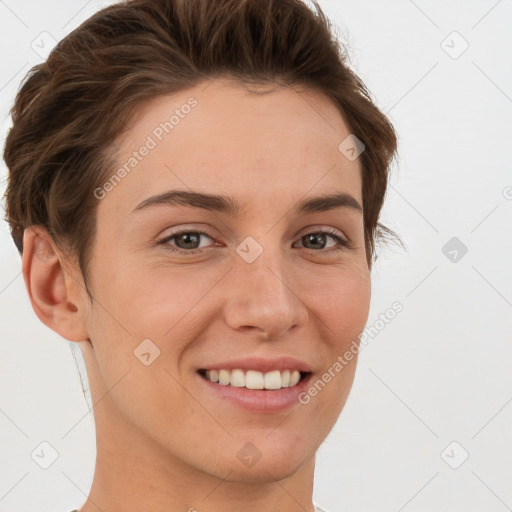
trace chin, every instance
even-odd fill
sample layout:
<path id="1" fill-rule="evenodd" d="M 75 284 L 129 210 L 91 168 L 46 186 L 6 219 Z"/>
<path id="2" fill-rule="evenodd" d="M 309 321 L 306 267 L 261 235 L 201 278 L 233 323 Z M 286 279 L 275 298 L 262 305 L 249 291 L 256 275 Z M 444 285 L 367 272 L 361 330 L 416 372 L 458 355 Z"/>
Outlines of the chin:
<path id="1" fill-rule="evenodd" d="M 273 429 L 265 430 L 259 434 L 253 431 L 253 435 L 235 436 L 231 442 L 227 457 L 222 457 L 223 477 L 231 471 L 227 480 L 250 483 L 264 483 L 276 480 L 280 480 L 290 477 L 302 468 L 315 454 L 318 447 L 314 442 L 319 433 L 314 435 L 304 432 L 293 432 L 281 425 Z"/>
<path id="2" fill-rule="evenodd" d="M 253 467 L 246 467 L 242 464 L 233 464 L 232 460 L 226 462 L 220 476 L 222 479 L 228 474 L 227 481 L 252 484 L 262 484 L 285 479 L 290 477 L 302 468 L 304 464 L 308 462 L 314 454 L 307 456 L 300 457 L 291 450 L 287 453 L 263 456 Z"/>

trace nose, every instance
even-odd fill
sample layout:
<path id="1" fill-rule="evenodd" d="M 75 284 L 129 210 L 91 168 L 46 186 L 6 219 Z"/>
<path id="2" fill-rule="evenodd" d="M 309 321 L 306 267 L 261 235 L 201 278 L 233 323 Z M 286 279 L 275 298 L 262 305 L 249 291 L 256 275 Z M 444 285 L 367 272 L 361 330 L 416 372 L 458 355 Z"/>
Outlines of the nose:
<path id="1" fill-rule="evenodd" d="M 235 266 L 229 276 L 229 282 L 228 299 L 224 309 L 225 321 L 233 329 L 239 331 L 257 331 L 263 335 L 265 339 L 276 340 L 283 337 L 290 329 L 303 327 L 306 323 L 308 316 L 307 310 L 301 298 L 303 291 L 300 287 L 293 270 L 291 262 L 287 262 L 285 256 L 280 253 L 279 249 L 272 251 L 266 248 L 254 262 L 248 263 L 236 255 Z"/>

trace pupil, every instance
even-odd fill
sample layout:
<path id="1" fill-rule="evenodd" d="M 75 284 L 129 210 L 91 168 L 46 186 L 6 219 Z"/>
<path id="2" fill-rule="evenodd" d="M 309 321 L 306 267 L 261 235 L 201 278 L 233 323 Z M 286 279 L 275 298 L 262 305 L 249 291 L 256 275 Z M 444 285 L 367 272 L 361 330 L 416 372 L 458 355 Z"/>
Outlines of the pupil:
<path id="1" fill-rule="evenodd" d="M 319 240 L 324 241 L 325 235 L 323 234 L 309 234 L 311 235 L 307 235 L 308 242 L 311 241 L 313 241 L 314 242 Z"/>
<path id="2" fill-rule="evenodd" d="M 189 244 L 190 243 L 190 239 L 192 239 L 192 243 L 196 242 L 197 243 L 197 239 L 198 237 L 196 235 L 184 234 L 179 237 L 181 240 L 185 240 L 185 245 Z M 189 248 L 191 247 L 187 247 L 185 248 Z M 194 240 L 195 238 L 196 240 Z"/>

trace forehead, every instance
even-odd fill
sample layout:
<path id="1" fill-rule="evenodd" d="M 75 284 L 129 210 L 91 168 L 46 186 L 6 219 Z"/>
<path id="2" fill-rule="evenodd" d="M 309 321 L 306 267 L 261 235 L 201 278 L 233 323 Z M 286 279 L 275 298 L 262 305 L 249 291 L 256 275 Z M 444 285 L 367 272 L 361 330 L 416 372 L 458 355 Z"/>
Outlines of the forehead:
<path id="1" fill-rule="evenodd" d="M 125 133 L 120 137 L 112 174 L 122 174 L 100 205 L 103 210 L 114 206 L 127 215 L 146 196 L 177 188 L 214 193 L 225 193 L 246 198 L 249 192 L 257 201 L 273 204 L 276 199 L 289 200 L 302 196 L 309 191 L 321 193 L 343 190 L 350 193 L 361 203 L 361 171 L 359 159 L 351 161 L 342 154 L 338 147 L 350 134 L 350 130 L 336 106 L 323 94 L 308 89 L 291 87 L 260 87 L 255 94 L 238 84 L 216 79 L 175 94 L 158 97 L 146 103 L 135 115 Z"/>

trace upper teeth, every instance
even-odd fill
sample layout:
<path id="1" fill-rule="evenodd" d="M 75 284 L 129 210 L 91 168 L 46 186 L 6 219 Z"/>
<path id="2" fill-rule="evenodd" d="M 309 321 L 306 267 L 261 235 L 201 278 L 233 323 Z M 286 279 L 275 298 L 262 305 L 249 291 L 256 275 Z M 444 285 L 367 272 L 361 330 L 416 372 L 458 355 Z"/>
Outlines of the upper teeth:
<path id="1" fill-rule="evenodd" d="M 222 370 L 206 370 L 206 378 L 213 382 L 217 382 L 222 385 L 230 385 L 236 387 L 245 387 L 249 389 L 271 389 L 275 390 L 284 387 L 289 387 L 294 386 L 300 381 L 300 372 L 296 370 L 291 371 L 287 370 L 281 371 L 277 370 L 265 373 L 253 370 L 244 371 L 240 369 L 228 370 L 220 369 Z"/>

